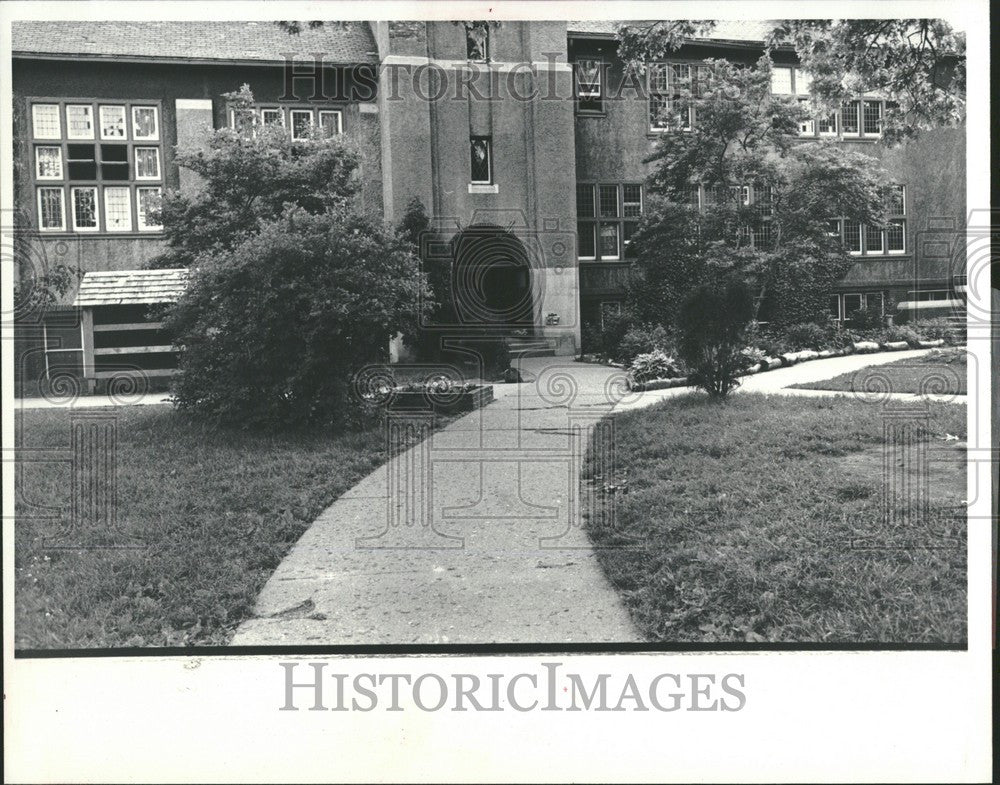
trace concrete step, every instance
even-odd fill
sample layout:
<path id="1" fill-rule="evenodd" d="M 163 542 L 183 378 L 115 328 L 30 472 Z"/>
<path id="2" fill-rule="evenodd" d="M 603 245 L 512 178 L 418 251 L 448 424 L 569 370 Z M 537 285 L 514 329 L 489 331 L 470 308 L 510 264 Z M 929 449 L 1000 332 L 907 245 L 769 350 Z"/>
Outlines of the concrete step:
<path id="1" fill-rule="evenodd" d="M 507 341 L 508 348 L 511 354 L 522 357 L 555 357 L 555 351 L 552 342 L 545 339 L 523 337 L 525 338 L 508 338 Z"/>

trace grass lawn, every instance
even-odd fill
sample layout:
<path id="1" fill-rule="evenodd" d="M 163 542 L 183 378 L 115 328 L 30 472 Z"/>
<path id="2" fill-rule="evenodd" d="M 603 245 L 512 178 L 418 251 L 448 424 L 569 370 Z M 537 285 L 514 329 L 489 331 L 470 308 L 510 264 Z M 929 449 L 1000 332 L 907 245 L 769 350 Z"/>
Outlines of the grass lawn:
<path id="1" fill-rule="evenodd" d="M 904 393 L 929 393 L 949 395 L 967 394 L 966 353 L 964 349 L 934 350 L 923 357 L 900 360 L 887 364 L 867 367 L 853 373 L 846 373 L 824 381 L 791 385 L 798 388 L 838 391 L 883 391 L 887 382 L 889 391 Z"/>
<path id="2" fill-rule="evenodd" d="M 617 514 L 597 513 L 586 524 L 604 570 L 645 636 L 652 641 L 923 642 L 962 644 L 966 640 L 965 451 L 953 436 L 965 437 L 966 409 L 961 404 L 929 404 L 928 447 L 929 514 L 923 522 L 894 524 L 882 515 L 884 410 L 879 406 L 856 400 L 766 397 L 747 393 L 718 404 L 693 394 L 615 417 L 616 483 L 627 479 L 628 492 L 615 494 Z M 858 537 L 899 544 L 901 538 L 919 539 L 924 547 L 851 547 Z M 594 487 L 603 488 L 608 479 L 595 477 Z"/>
<path id="3" fill-rule="evenodd" d="M 70 467 L 65 463 L 24 462 L 19 467 L 16 534 L 15 643 L 18 648 L 214 645 L 227 643 L 236 626 L 250 615 L 257 594 L 278 563 L 318 513 L 387 458 L 382 427 L 337 436 L 314 432 L 273 435 L 214 431 L 166 405 L 113 409 L 117 415 L 117 530 L 84 531 L 73 544 L 142 542 L 136 549 L 43 550 L 42 538 L 53 538 L 68 520 L 68 508 L 58 519 L 41 519 L 32 505 L 70 505 Z M 61 409 L 26 411 L 17 414 L 18 443 L 28 447 L 67 447 L 70 442 L 70 412 Z"/>

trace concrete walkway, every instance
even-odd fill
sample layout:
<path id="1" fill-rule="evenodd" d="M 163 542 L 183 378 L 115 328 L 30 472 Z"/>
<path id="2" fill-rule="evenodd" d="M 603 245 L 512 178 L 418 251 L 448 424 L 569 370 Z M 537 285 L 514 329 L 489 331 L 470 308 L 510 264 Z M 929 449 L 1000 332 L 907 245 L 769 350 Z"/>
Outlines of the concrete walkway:
<path id="1" fill-rule="evenodd" d="M 611 411 L 640 407 L 690 392 L 690 387 L 630 395 L 621 387 L 622 371 L 555 358 L 538 358 L 520 364 L 535 380 L 518 385 L 496 385 L 496 402 L 454 422 L 368 476 L 321 514 L 288 554 L 259 595 L 254 617 L 239 626 L 232 645 L 457 643 L 509 642 L 513 643 L 620 642 L 641 639 L 616 594 L 605 579 L 581 523 L 581 508 L 589 498 L 578 498 L 581 459 L 594 424 Z M 819 380 L 872 365 L 921 356 L 925 350 L 819 360 L 746 378 L 742 390 L 778 394 L 813 393 L 787 390 L 787 385 Z"/>

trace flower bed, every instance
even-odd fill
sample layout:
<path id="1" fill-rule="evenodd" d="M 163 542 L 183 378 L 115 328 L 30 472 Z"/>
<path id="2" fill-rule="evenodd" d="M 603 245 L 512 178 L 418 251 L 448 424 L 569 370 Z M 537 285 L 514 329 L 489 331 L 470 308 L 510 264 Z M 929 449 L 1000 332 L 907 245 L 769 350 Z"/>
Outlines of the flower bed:
<path id="1" fill-rule="evenodd" d="M 494 400 L 493 386 L 473 383 L 426 383 L 424 384 L 408 384 L 392 388 L 384 392 L 386 408 L 390 411 L 411 413 L 421 411 L 443 413 L 458 413 L 472 411 L 486 405 Z"/>

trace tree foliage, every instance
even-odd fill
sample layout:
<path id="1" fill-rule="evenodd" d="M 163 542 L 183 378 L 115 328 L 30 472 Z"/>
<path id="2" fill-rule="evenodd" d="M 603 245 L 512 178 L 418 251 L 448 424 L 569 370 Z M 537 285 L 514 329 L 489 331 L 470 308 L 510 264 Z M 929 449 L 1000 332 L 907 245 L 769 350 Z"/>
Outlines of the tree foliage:
<path id="1" fill-rule="evenodd" d="M 314 214 L 345 207 L 358 191 L 357 167 L 360 159 L 356 148 L 341 136 L 324 137 L 318 128 L 306 139 L 292 140 L 284 127 L 263 126 L 253 106 L 254 98 L 247 84 L 238 91 L 223 95 L 234 114 L 235 127 L 215 130 L 204 149 L 177 151 L 176 163 L 200 176 L 203 184 L 196 194 L 169 192 L 163 200 L 162 215 L 167 249 L 150 263 L 151 268 L 190 267 L 199 259 L 229 250 L 260 230 L 262 224 L 281 215 L 289 204 Z"/>
<path id="2" fill-rule="evenodd" d="M 333 208 L 319 215 L 291 205 L 280 217 L 262 222 L 259 232 L 211 258 L 201 258 L 184 297 L 169 311 L 166 327 L 181 347 L 181 371 L 173 393 L 179 406 L 200 412 L 218 423 L 243 427 L 312 424 L 345 427 L 355 422 L 362 402 L 352 387 L 352 376 L 366 364 L 386 361 L 389 341 L 396 333 L 414 330 L 422 303 L 430 299 L 418 262 L 407 240 L 375 220 L 346 210 Z"/>
<path id="3" fill-rule="evenodd" d="M 693 108 L 696 121 L 690 130 L 663 133 L 649 159 L 655 165 L 647 184 L 650 197 L 632 247 L 637 275 L 629 287 L 631 310 L 641 322 L 668 322 L 689 290 L 719 275 L 738 276 L 754 289 L 762 318 L 781 323 L 799 322 L 824 312 L 827 294 L 853 261 L 836 238 L 830 236 L 831 221 L 846 219 L 876 226 L 883 225 L 888 192 L 876 159 L 826 142 L 802 142 L 797 134 L 802 110 L 794 99 L 770 94 L 770 60 L 766 55 L 752 69 L 721 61 L 710 61 L 710 81 L 686 92 L 673 109 Z"/>
<path id="4" fill-rule="evenodd" d="M 964 33 L 954 31 L 946 21 L 939 19 L 849 19 L 845 20 L 792 20 L 779 23 L 768 40 L 771 45 L 789 44 L 794 47 L 801 64 L 812 76 L 811 94 L 819 104 L 830 110 L 864 93 L 875 93 L 885 97 L 887 104 L 882 123 L 883 139 L 891 145 L 923 130 L 942 125 L 955 125 L 964 121 L 966 101 L 966 42 Z"/>

